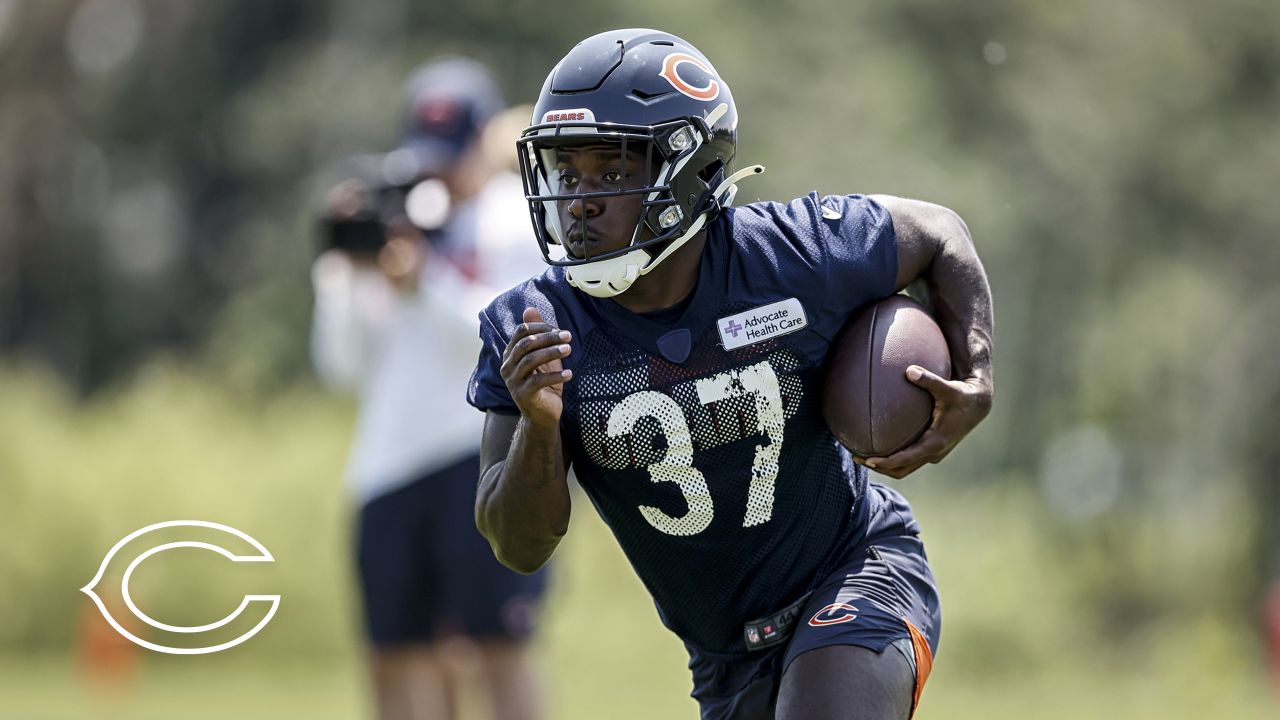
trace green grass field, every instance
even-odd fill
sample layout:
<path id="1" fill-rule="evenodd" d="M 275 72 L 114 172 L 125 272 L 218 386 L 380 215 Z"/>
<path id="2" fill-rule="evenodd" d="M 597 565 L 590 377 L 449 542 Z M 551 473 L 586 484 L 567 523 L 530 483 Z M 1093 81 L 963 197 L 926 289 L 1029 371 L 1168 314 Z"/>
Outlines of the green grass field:
<path id="1" fill-rule="evenodd" d="M 367 717 L 367 699 L 357 635 L 346 539 L 349 518 L 339 478 L 351 417 L 350 406 L 304 388 L 265 402 L 248 402 L 174 370 L 141 376 L 131 389 L 76 407 L 38 376 L 10 371 L 0 381 L 0 572 L 0 720 L 83 718 L 233 718 L 273 720 Z M 1015 478 L 983 485 L 949 480 L 943 466 L 898 484 L 915 505 L 942 589 L 945 619 L 941 652 L 918 718 L 1116 718 L 1137 719 L 1270 718 L 1280 716 L 1277 694 L 1267 685 L 1253 618 L 1232 611 L 1217 592 L 1200 604 L 1194 596 L 1142 614 L 1111 613 L 1107 585 L 1118 576 L 1101 556 L 1068 548 L 1033 488 Z M 257 576 L 283 596 L 280 614 L 263 633 L 241 646 L 214 656 L 180 657 L 146 653 L 130 690 L 110 699 L 87 688 L 73 658 L 83 597 L 78 592 L 114 540 L 147 523 L 186 516 L 221 521 L 248 531 L 273 550 L 277 566 Z M 696 717 L 681 645 L 659 625 L 653 606 L 588 502 L 580 500 L 569 536 L 556 556 L 557 576 L 536 648 L 554 720 Z M 174 613 L 217 618 L 243 589 L 210 564 L 208 578 L 176 575 L 167 591 Z M 1139 574 L 1139 584 L 1116 597 L 1162 593 Z M 470 693 L 463 699 L 468 718 L 479 717 L 480 700 Z"/>

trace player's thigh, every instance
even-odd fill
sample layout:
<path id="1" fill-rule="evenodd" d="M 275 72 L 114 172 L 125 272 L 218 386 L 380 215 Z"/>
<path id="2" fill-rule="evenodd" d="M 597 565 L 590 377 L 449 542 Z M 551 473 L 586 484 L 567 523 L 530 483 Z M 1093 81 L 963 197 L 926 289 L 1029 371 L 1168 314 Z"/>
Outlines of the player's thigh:
<path id="1" fill-rule="evenodd" d="M 907 720 L 911 713 L 915 687 L 915 673 L 903 654 L 888 646 L 882 653 L 854 645 L 831 645 L 808 651 L 796 657 L 782 676 L 775 713 L 776 720 Z"/>

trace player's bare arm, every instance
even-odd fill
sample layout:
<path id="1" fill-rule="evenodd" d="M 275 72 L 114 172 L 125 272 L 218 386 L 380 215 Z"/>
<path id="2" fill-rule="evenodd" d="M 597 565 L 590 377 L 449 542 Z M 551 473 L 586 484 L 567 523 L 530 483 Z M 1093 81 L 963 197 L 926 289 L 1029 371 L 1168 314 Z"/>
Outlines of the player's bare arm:
<path id="1" fill-rule="evenodd" d="M 504 351 L 501 374 L 521 414 L 516 416 L 487 412 L 481 451 L 481 477 L 477 493 L 476 526 L 489 541 L 500 562 L 524 574 L 534 572 L 548 560 L 567 531 L 571 504 L 567 481 L 567 463 L 560 432 L 562 386 L 572 372 L 562 368 L 561 359 L 569 354 L 571 335 L 544 322 L 537 311 L 529 308 Z"/>
<path id="2" fill-rule="evenodd" d="M 936 398 L 933 424 L 917 442 L 886 458 L 867 458 L 864 464 L 892 477 L 902 478 L 925 464 L 940 462 L 991 410 L 994 389 L 991 361 L 993 329 L 992 301 L 989 285 L 966 224 L 955 212 L 931 203 L 877 194 L 872 198 L 889 210 L 898 242 L 899 268 L 895 287 L 900 291 L 917 280 L 923 281 L 933 302 L 936 319 L 947 340 L 952 358 L 954 380 L 940 377 L 916 366 L 908 370 L 908 379 L 930 392 Z"/>

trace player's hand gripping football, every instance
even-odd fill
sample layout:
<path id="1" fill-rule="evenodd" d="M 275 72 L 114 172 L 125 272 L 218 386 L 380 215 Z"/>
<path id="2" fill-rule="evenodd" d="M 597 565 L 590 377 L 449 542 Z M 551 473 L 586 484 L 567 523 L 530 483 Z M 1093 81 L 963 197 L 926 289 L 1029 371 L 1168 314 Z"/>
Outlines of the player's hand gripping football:
<path id="1" fill-rule="evenodd" d="M 528 422 L 541 427 L 554 427 L 558 425 L 563 408 L 562 399 L 563 384 L 571 378 L 571 371 L 564 369 L 561 360 L 572 352 L 569 343 L 571 335 L 544 322 L 538 310 L 526 307 L 523 314 L 523 323 L 517 327 L 504 351 L 501 374 L 513 399 Z"/>
<path id="2" fill-rule="evenodd" d="M 937 463 L 949 454 L 959 442 L 987 416 L 992 406 L 992 391 L 990 382 L 980 376 L 959 380 L 946 380 L 927 370 L 914 365 L 907 368 L 906 375 L 908 380 L 930 392 L 935 397 L 932 424 L 915 443 L 887 457 L 870 457 L 861 461 L 866 466 L 895 479 L 905 477 L 927 463 Z"/>

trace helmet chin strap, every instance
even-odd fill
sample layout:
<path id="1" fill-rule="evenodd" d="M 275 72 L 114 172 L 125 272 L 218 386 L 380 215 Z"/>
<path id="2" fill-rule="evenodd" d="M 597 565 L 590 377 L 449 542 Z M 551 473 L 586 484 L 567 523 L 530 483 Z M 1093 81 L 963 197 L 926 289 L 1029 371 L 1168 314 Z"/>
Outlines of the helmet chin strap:
<path id="1" fill-rule="evenodd" d="M 566 274 L 571 285 L 594 297 L 605 298 L 614 297 L 626 291 L 640 276 L 648 273 L 703 229 L 709 213 L 705 212 L 697 217 L 688 230 L 668 243 L 666 248 L 654 258 L 648 251 L 639 248 L 619 256 L 569 267 Z M 737 190 L 736 183 L 745 177 L 762 173 L 765 168 L 761 165 L 753 165 L 741 169 L 728 177 L 715 189 L 713 196 L 718 198 L 721 207 L 730 207 Z"/>

